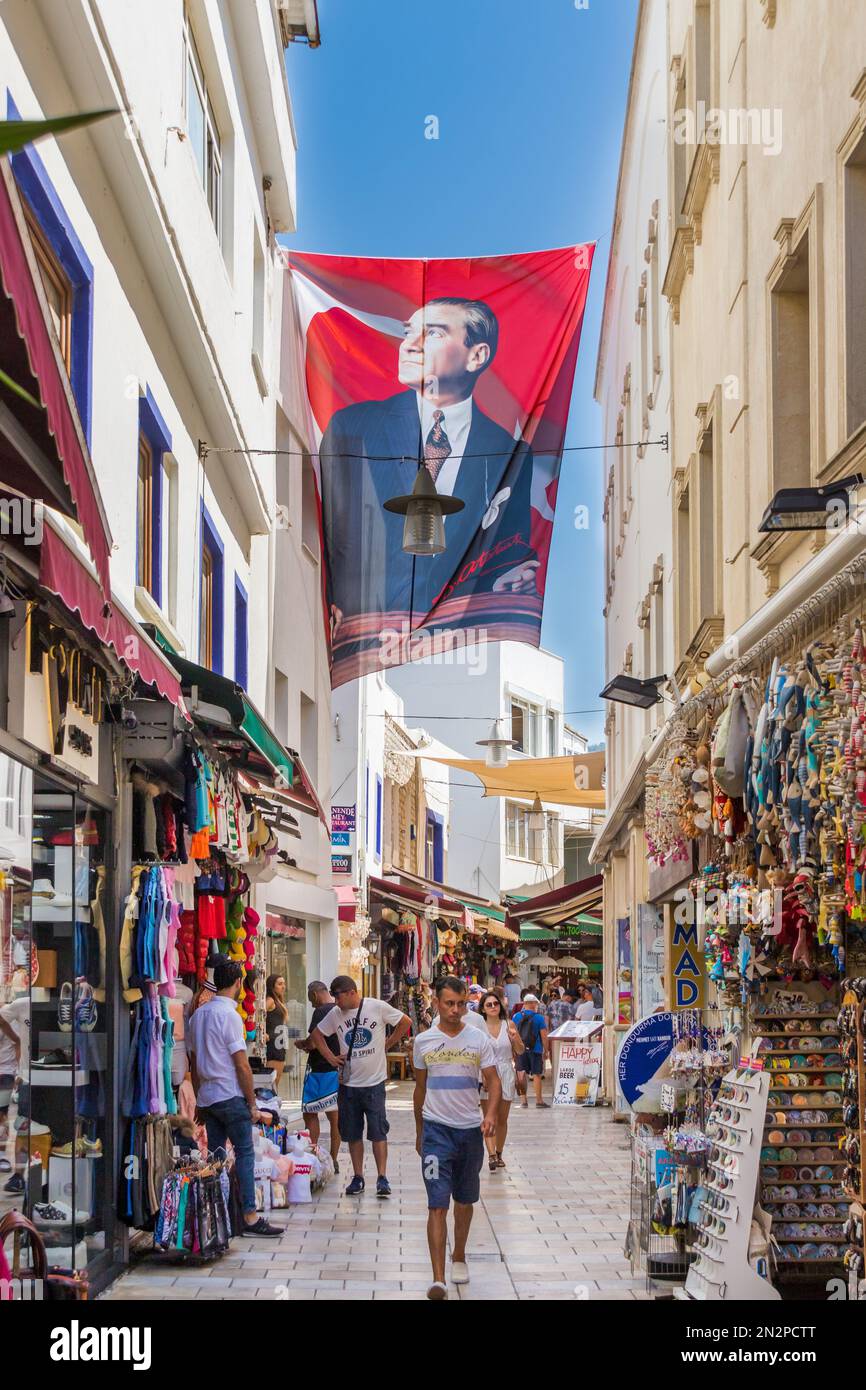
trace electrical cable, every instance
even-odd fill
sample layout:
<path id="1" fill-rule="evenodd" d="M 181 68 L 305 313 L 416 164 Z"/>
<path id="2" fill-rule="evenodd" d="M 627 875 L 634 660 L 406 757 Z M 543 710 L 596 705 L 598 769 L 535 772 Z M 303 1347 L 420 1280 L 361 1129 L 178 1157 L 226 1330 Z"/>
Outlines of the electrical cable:
<path id="1" fill-rule="evenodd" d="M 281 456 L 305 458 L 322 457 L 332 460 L 351 460 L 373 462 L 414 462 L 419 468 L 425 461 L 424 457 L 409 454 L 393 455 L 356 454 L 348 453 L 330 453 L 322 455 L 316 450 L 267 449 L 211 446 L 201 440 L 199 444 L 200 456 L 204 459 L 208 454 L 223 455 L 265 456 L 270 457 Z M 546 451 L 538 450 L 539 457 L 549 454 L 555 458 L 567 453 L 615 449 L 627 449 L 660 446 L 666 453 L 669 448 L 669 435 L 664 433 L 659 439 L 622 443 L 610 443 L 576 446 L 565 446 L 561 449 Z M 515 449 L 461 455 L 461 461 L 468 459 L 489 459 L 499 457 L 512 457 Z M 515 448 L 521 443 L 526 441 L 515 440 Z"/>

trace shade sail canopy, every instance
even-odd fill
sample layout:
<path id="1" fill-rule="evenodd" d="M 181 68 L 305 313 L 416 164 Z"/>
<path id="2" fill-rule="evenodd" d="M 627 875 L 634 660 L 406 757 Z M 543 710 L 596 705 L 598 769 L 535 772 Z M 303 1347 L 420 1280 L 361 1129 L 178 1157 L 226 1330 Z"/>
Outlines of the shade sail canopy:
<path id="1" fill-rule="evenodd" d="M 602 907 L 603 880 L 601 875 L 596 875 L 537 896 L 520 901 L 509 901 L 507 922 L 515 928 L 525 921 L 540 926 L 558 926 L 582 914 L 591 914 Z"/>
<path id="2" fill-rule="evenodd" d="M 600 752 L 549 758 L 515 758 L 502 768 L 490 768 L 483 760 L 438 756 L 422 747 L 417 755 L 474 775 L 482 782 L 486 796 L 517 796 L 531 799 L 537 795 L 543 802 L 600 810 L 605 808 L 604 773 L 605 754 Z"/>
<path id="3" fill-rule="evenodd" d="M 186 714 L 186 710 L 177 673 L 130 615 L 126 613 L 116 599 L 108 603 L 92 566 L 83 552 L 78 550 L 75 537 L 62 529 L 62 524 L 46 511 L 40 551 L 39 583 L 57 597 L 71 613 L 77 613 L 82 623 L 104 643 L 112 647 L 120 661 Z"/>
<path id="4" fill-rule="evenodd" d="M 0 363 L 4 372 L 39 404 L 31 404 L 7 385 L 0 387 L 0 486 L 15 495 L 41 501 L 77 519 L 94 564 L 100 586 L 106 595 L 110 593 L 109 558 L 112 542 L 107 519 L 67 373 L 53 327 L 13 175 L 6 159 L 0 161 Z"/>

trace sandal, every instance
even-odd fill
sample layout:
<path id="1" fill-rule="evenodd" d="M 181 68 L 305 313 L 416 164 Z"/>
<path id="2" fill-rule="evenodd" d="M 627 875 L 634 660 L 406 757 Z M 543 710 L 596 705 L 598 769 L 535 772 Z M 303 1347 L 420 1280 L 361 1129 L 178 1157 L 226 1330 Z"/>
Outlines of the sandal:
<path id="1" fill-rule="evenodd" d="M 496 1151 L 496 1168 L 505 1168 L 506 1166 L 500 1152 Z"/>
<path id="2" fill-rule="evenodd" d="M 489 1170 L 491 1173 L 496 1171 L 499 1165 L 495 1156 L 490 1155 L 488 1160 L 489 1164 Z"/>

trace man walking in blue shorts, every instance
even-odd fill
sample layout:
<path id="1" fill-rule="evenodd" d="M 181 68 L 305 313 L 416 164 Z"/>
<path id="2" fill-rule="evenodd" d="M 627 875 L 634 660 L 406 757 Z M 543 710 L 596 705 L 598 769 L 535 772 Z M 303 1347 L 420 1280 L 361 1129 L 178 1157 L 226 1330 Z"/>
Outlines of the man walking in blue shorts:
<path id="1" fill-rule="evenodd" d="M 466 985 L 456 977 L 445 977 L 437 983 L 438 1023 L 417 1037 L 414 1044 L 416 1147 L 422 1161 L 422 1173 L 428 1196 L 427 1236 L 434 1276 L 427 1297 L 438 1302 L 449 1297 L 445 1279 L 446 1219 L 450 1201 L 454 1199 L 454 1235 L 451 1278 L 455 1284 L 469 1283 L 465 1247 L 475 1205 L 480 1195 L 480 1173 L 484 1156 L 484 1136 L 494 1133 L 501 1088 L 492 1044 L 486 1031 L 467 1027 L 463 1021 L 467 1007 Z M 487 1104 L 483 1119 L 479 1109 L 479 1085 L 482 1079 L 487 1092 Z"/>

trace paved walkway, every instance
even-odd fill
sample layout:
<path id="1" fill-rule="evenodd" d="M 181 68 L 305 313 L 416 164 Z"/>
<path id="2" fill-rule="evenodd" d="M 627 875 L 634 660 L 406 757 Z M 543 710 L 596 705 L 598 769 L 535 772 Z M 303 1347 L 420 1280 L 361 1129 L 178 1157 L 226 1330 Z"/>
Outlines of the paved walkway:
<path id="1" fill-rule="evenodd" d="M 450 1298 L 481 1300 L 553 1299 L 626 1300 L 646 1297 L 643 1278 L 634 1279 L 622 1251 L 628 1218 L 629 1159 L 626 1127 L 612 1122 L 610 1109 L 536 1110 L 531 1102 L 529 1109 L 513 1108 L 504 1169 L 490 1175 L 485 1164 L 468 1247 L 470 1285 L 450 1288 Z M 169 1266 L 149 1260 L 137 1263 L 105 1295 L 114 1299 L 239 1299 L 323 1300 L 422 1299 L 432 1278 L 426 1244 L 426 1202 L 414 1140 L 411 1083 L 390 1085 L 388 1099 L 391 1124 L 389 1173 L 395 1195 L 388 1202 L 375 1199 L 372 1155 L 367 1158 L 367 1193 L 359 1200 L 343 1196 L 349 1164 L 345 1146 L 341 1154 L 341 1172 L 311 1204 L 272 1214 L 273 1222 L 286 1225 L 280 1242 L 237 1238 L 223 1258 L 204 1268 Z"/>

